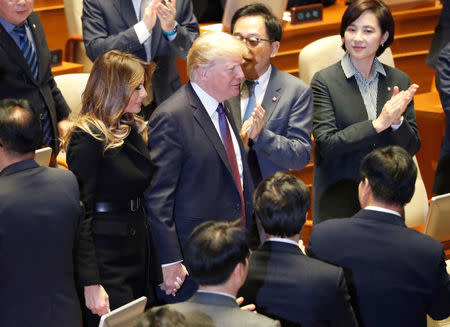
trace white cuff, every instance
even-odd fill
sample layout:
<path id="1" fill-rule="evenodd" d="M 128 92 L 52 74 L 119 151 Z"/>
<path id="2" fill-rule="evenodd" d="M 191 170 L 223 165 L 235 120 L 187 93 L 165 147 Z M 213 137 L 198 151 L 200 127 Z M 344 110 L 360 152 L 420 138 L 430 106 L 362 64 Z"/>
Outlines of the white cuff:
<path id="1" fill-rule="evenodd" d="M 139 41 L 142 45 L 150 36 L 151 38 L 152 33 L 151 31 L 149 32 L 144 22 L 142 21 L 140 21 L 133 26 Z"/>
<path id="2" fill-rule="evenodd" d="M 162 268 L 173 265 L 179 263 L 180 263 L 184 260 L 180 260 L 175 262 L 165 264 L 161 264 L 161 266 Z"/>
<path id="3" fill-rule="evenodd" d="M 393 130 L 396 130 L 402 125 L 404 118 L 405 117 L 401 116 L 401 120 L 399 124 L 392 124 L 391 127 Z"/>

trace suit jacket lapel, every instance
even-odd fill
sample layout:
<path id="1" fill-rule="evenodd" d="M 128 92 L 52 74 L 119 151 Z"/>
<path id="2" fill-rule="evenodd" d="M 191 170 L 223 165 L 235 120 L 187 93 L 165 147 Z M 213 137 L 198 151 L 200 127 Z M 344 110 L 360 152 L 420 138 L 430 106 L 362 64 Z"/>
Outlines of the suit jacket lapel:
<path id="1" fill-rule="evenodd" d="M 282 85 L 282 83 L 278 81 L 279 73 L 277 68 L 272 65 L 272 70 L 268 85 L 267 86 L 265 94 L 263 99 L 262 106 L 265 109 L 266 113 L 264 125 L 266 125 L 275 111 L 279 102 L 282 92 L 280 85 Z"/>
<path id="2" fill-rule="evenodd" d="M 384 105 L 392 95 L 393 91 L 393 86 L 388 85 L 388 81 L 386 80 L 386 76 L 379 74 L 378 88 L 377 97 L 377 118 L 381 113 L 382 109 Z M 386 66 L 385 69 L 386 71 Z"/>
<path id="3" fill-rule="evenodd" d="M 345 94 L 347 98 L 347 102 L 349 105 L 349 110 L 352 112 L 353 122 L 358 122 L 368 120 L 368 117 L 366 108 L 356 80 L 355 75 L 347 79 L 343 70 L 340 61 L 334 65 L 338 65 L 339 68 L 337 73 L 343 75 L 339 79 L 347 82 L 342 84 L 342 94 Z"/>
<path id="4" fill-rule="evenodd" d="M 23 70 L 27 74 L 26 78 L 31 81 L 35 82 L 28 64 L 21 50 L 17 45 L 14 40 L 3 27 L 0 23 L 0 46 L 4 48 L 6 53 L 12 58 L 10 61 L 21 66 Z M 35 37 L 36 45 L 38 41 Z M 32 28 L 32 23 L 30 23 L 30 27 Z M 39 61 L 39 54 L 38 59 Z"/>
<path id="5" fill-rule="evenodd" d="M 127 25 L 131 27 L 132 26 L 136 24 L 137 22 L 136 12 L 134 10 L 134 6 L 132 5 L 130 0 L 113 0 L 113 4 L 116 9 L 123 18 Z"/>
<path id="6" fill-rule="evenodd" d="M 228 170 L 231 176 L 233 176 L 223 143 L 213 123 L 206 110 L 202 104 L 200 100 L 194 91 L 190 83 L 186 85 L 188 95 L 190 99 L 190 105 L 193 110 L 193 115 L 196 120 L 200 126 L 204 131 L 209 140 L 212 144 L 217 152 L 219 156 Z"/>
<path id="7" fill-rule="evenodd" d="M 152 29 L 151 44 L 151 57 L 154 58 L 156 54 L 160 42 L 162 38 L 162 30 L 159 19 L 157 19 L 154 28 Z"/>
<path id="8" fill-rule="evenodd" d="M 241 130 L 242 126 L 242 117 L 240 105 L 241 98 L 240 100 L 240 95 L 237 96 L 232 98 L 228 100 L 227 101 L 231 110 L 234 120 L 236 126 L 239 131 Z"/>

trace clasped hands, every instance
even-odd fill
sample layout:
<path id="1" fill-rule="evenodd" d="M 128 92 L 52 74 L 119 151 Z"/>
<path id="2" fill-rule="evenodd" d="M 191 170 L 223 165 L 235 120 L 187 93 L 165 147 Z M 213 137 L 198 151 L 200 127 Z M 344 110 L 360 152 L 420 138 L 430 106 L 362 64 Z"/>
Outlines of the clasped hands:
<path id="1" fill-rule="evenodd" d="M 168 33 L 172 31 L 175 27 L 176 4 L 176 0 L 167 0 L 163 2 L 163 0 L 154 0 L 146 7 L 144 15 L 142 19 L 146 26 L 149 31 L 152 30 L 156 22 L 157 17 L 160 21 L 161 27 L 164 31 Z"/>
<path id="2" fill-rule="evenodd" d="M 390 100 L 387 101 L 384 106 L 381 113 L 372 123 L 377 133 L 384 131 L 392 125 L 397 125 L 401 123 L 401 118 L 407 107 L 413 98 L 419 86 L 417 84 L 413 84 L 406 90 L 399 91 L 398 85 L 393 88 L 393 94 Z"/>
<path id="3" fill-rule="evenodd" d="M 256 139 L 260 133 L 264 125 L 265 115 L 265 110 L 260 104 L 256 104 L 256 106 L 252 114 L 243 124 L 240 132 L 240 136 L 242 140 L 245 148 L 246 146 L 247 148 L 249 139 Z"/>
<path id="4" fill-rule="evenodd" d="M 184 282 L 186 275 L 188 275 L 188 272 L 184 265 L 180 262 L 173 264 L 163 267 L 162 266 L 163 278 L 163 282 L 159 286 L 161 290 L 165 291 L 166 294 L 175 296 L 176 292 L 177 292 Z"/>

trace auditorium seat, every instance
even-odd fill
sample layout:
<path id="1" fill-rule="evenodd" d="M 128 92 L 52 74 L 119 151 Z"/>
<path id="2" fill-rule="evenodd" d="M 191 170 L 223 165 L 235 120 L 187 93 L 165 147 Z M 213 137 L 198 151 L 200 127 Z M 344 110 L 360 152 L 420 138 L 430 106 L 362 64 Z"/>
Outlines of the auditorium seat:
<path id="1" fill-rule="evenodd" d="M 68 29 L 69 37 L 66 43 L 65 54 L 65 61 L 74 62 L 79 63 L 84 65 L 84 72 L 90 72 L 92 65 L 91 60 L 87 57 L 86 52 L 83 41 L 82 32 L 82 28 L 81 17 L 83 5 L 83 0 L 64 0 L 64 8 L 66 19 Z"/>
<path id="2" fill-rule="evenodd" d="M 342 40 L 340 35 L 334 35 L 319 39 L 305 46 L 299 53 L 299 75 L 302 80 L 309 85 L 315 73 L 320 70 L 339 61 L 345 53 L 341 46 Z M 411 201 L 405 206 L 406 226 L 411 227 L 424 224 L 428 209 L 428 199 L 424 183 L 420 171 L 416 157 L 412 157 L 418 169 L 418 175 L 415 186 L 416 190 Z M 377 58 L 384 64 L 395 67 L 394 61 L 391 49 L 389 47 Z"/>
<path id="3" fill-rule="evenodd" d="M 73 120 L 77 117 L 81 109 L 81 96 L 86 86 L 87 81 L 89 77 L 89 73 L 76 73 L 74 74 L 67 74 L 59 75 L 55 76 L 55 80 L 65 99 L 69 106 L 72 111 L 70 116 Z"/>

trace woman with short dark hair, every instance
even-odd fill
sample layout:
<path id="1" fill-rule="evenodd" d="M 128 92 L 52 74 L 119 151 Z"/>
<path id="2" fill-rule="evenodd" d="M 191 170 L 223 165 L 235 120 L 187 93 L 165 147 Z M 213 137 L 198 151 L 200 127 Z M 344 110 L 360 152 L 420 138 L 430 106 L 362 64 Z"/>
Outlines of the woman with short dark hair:
<path id="1" fill-rule="evenodd" d="M 313 217 L 315 223 L 331 218 L 350 217 L 360 209 L 358 200 L 359 166 L 363 157 L 374 149 L 390 145 L 400 145 L 413 155 L 420 149 L 420 142 L 412 99 L 419 85 L 410 83 L 409 77 L 404 73 L 392 67 L 382 64 L 377 58 L 394 40 L 394 21 L 388 8 L 381 0 L 357 0 L 348 7 L 342 18 L 340 32 L 346 53 L 341 61 L 316 73 L 311 83 L 314 97 L 314 109 L 313 132 L 316 144 L 315 151 L 313 194 L 314 194 Z"/>

